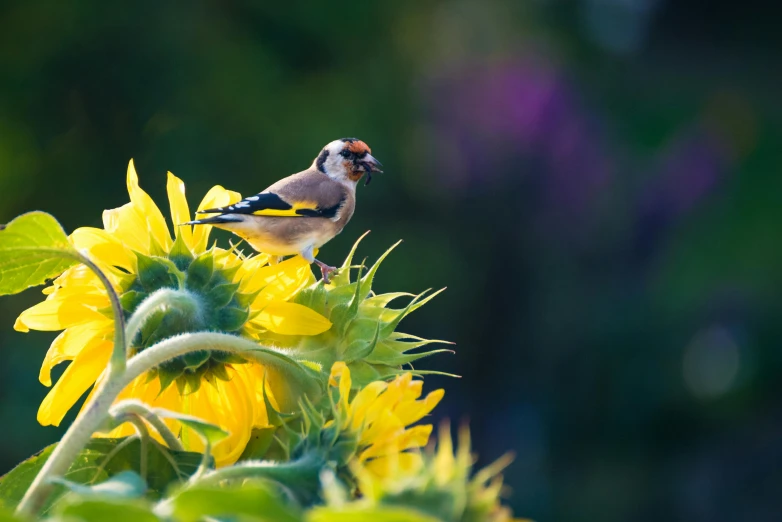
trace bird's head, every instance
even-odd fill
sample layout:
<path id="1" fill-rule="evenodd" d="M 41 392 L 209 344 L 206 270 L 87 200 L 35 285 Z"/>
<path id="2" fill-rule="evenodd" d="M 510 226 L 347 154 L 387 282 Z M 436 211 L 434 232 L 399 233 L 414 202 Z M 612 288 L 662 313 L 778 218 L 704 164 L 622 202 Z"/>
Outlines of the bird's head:
<path id="1" fill-rule="evenodd" d="M 366 186 L 371 180 L 372 172 L 382 172 L 380 162 L 372 156 L 370 148 L 361 140 L 354 138 L 344 138 L 330 142 L 325 146 L 315 160 L 313 165 L 321 172 L 338 181 L 356 184 L 366 173 L 367 177 Z"/>

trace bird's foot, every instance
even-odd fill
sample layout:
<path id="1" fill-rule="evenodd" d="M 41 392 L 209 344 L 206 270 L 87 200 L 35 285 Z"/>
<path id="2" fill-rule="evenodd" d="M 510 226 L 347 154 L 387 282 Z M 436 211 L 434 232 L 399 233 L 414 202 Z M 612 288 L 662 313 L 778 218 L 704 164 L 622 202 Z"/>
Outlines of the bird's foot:
<path id="1" fill-rule="evenodd" d="M 316 259 L 313 261 L 320 267 L 324 283 L 329 284 L 330 282 L 330 275 L 338 273 L 338 268 L 328 265 Z"/>

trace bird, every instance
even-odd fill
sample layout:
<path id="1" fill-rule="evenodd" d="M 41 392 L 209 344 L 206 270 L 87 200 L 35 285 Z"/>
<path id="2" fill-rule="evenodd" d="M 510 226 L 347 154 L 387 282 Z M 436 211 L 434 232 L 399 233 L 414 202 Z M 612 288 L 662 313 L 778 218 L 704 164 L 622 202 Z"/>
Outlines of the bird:
<path id="1" fill-rule="evenodd" d="M 373 173 L 381 173 L 382 164 L 371 155 L 371 150 L 366 143 L 356 138 L 342 138 L 328 143 L 318 154 L 308 169 L 281 179 L 259 193 L 227 206 L 200 210 L 198 214 L 217 214 L 184 223 L 182 225 L 211 225 L 230 231 L 244 240 L 256 251 L 265 253 L 279 259 L 285 256 L 299 254 L 306 260 L 319 265 L 324 283 L 330 284 L 330 277 L 337 269 L 315 258 L 315 251 L 339 234 L 354 214 L 356 202 L 356 185 L 366 175 L 365 186 L 370 183 Z"/>

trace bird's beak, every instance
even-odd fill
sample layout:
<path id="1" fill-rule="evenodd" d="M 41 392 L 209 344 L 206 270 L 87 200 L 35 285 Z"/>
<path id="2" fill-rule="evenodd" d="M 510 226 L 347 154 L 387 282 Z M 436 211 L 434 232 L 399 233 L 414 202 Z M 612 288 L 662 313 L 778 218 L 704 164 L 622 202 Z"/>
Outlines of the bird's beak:
<path id="1" fill-rule="evenodd" d="M 365 184 L 366 187 L 371 181 L 373 172 L 382 173 L 383 171 L 381 170 L 382 164 L 375 158 L 371 154 L 367 154 L 361 163 L 362 166 L 367 174 L 367 178 Z"/>
<path id="2" fill-rule="evenodd" d="M 381 170 L 382 164 L 375 158 L 371 154 L 367 154 L 364 160 L 365 166 L 368 172 L 375 172 L 382 173 L 383 171 Z"/>

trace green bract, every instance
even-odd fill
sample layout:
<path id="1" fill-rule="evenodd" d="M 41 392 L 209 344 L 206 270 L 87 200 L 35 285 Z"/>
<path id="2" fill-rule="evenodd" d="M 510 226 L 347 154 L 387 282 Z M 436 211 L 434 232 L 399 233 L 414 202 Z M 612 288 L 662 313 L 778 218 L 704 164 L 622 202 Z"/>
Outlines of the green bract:
<path id="1" fill-rule="evenodd" d="M 222 268 L 215 265 L 215 258 L 218 254 L 214 248 L 194 257 L 179 236 L 168 254 L 150 256 L 134 251 L 137 259 L 137 272 L 132 282 L 120 296 L 125 317 L 130 317 L 146 299 L 162 289 L 172 289 L 178 291 L 183 301 L 189 301 L 191 306 L 167 307 L 159 310 L 150 315 L 133 338 L 129 340 L 132 353 L 140 352 L 167 338 L 183 333 L 205 331 L 218 331 L 228 333 L 240 333 L 251 314 L 250 305 L 258 293 L 249 294 L 238 292 L 239 284 L 232 282 L 238 267 Z M 182 392 L 192 392 L 200 387 L 202 379 L 215 378 L 229 380 L 224 364 L 240 364 L 246 362 L 242 357 L 219 351 L 201 351 L 178 357 L 163 364 L 150 374 L 150 378 L 160 377 L 162 391 L 175 381 Z"/>
<path id="2" fill-rule="evenodd" d="M 445 289 L 427 295 L 429 290 L 417 295 L 399 292 L 382 294 L 372 293 L 372 284 L 382 262 L 400 242 L 388 249 L 363 276 L 354 281 L 350 280 L 353 258 L 361 237 L 353 247 L 336 276 L 332 276 L 332 284 L 328 285 L 318 282 L 300 292 L 294 301 L 308 307 L 328 318 L 333 324 L 332 329 L 315 336 L 288 336 L 268 335 L 263 339 L 278 347 L 290 349 L 296 358 L 315 362 L 328 369 L 337 361 L 344 361 L 352 372 L 354 388 L 361 388 L 369 382 L 391 378 L 405 371 L 410 371 L 415 374 L 428 373 L 402 368 L 424 357 L 451 350 L 440 349 L 412 352 L 428 344 L 447 342 L 438 340 L 429 340 L 395 331 L 402 319 L 431 300 Z M 404 308 L 392 308 L 388 306 L 394 300 L 407 297 L 411 299 Z"/>

